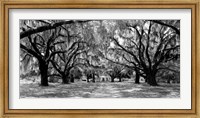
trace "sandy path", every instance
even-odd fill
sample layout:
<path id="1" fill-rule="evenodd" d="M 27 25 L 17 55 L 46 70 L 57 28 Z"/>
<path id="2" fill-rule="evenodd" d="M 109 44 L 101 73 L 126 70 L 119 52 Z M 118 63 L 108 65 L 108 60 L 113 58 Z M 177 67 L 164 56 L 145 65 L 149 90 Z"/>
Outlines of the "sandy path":
<path id="1" fill-rule="evenodd" d="M 98 86 L 96 90 L 92 91 L 92 93 L 90 95 L 91 99 L 92 97 L 97 98 L 103 98 L 107 97 L 105 98 L 114 97 L 121 97 L 120 91 L 117 89 L 119 88 L 117 88 L 111 84 L 100 83 L 99 85 L 98 83 Z"/>

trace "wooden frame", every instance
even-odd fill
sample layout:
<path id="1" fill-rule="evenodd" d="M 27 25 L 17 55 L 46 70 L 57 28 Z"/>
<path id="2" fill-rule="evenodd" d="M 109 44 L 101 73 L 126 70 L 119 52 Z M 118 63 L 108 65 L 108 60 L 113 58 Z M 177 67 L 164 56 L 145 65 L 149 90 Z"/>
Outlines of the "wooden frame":
<path id="1" fill-rule="evenodd" d="M 180 1 L 176 0 L 170 1 L 135 1 L 133 0 L 120 2 L 120 1 L 111 0 L 93 1 L 64 1 L 60 0 L 56 2 L 44 0 L 42 2 L 39 0 L 25 1 L 11 0 L 13 1 L 2 0 L 1 3 L 1 26 L 0 55 L 3 55 L 3 58 L 0 58 L 0 66 L 1 64 L 0 73 L 0 89 L 1 87 L 0 96 L 0 116 L 7 118 L 7 117 L 12 118 L 13 116 L 22 117 L 30 117 L 34 115 L 36 117 L 50 117 L 50 115 L 55 115 L 52 117 L 74 117 L 76 114 L 76 117 L 110 117 L 108 118 L 117 117 L 162 117 L 160 116 L 169 117 L 179 117 L 183 118 L 186 117 L 195 118 L 200 117 L 200 89 L 199 73 L 199 68 L 200 60 L 199 62 L 200 51 L 198 51 L 200 43 L 199 34 L 199 21 L 198 23 L 199 17 L 199 1 L 192 0 L 188 1 Z M 9 103 L 8 100 L 8 57 L 8 48 L 9 50 L 8 43 L 8 13 L 10 8 L 153 8 L 188 8 L 192 10 L 192 109 L 190 110 L 12 110 L 8 108 Z"/>

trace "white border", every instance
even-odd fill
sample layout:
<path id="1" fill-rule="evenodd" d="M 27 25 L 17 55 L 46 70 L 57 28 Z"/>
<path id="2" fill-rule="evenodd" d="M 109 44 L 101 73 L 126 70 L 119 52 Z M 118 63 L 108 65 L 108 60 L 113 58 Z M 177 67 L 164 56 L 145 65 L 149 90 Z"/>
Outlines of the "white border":
<path id="1" fill-rule="evenodd" d="M 12 109 L 191 109 L 191 10 L 189 9 L 10 9 L 9 12 L 9 108 Z M 67 98 L 61 99 L 19 99 L 19 39 L 19 19 L 181 19 L 181 28 L 180 32 L 181 36 L 181 67 L 180 71 L 181 79 L 181 97 L 177 99 L 159 99 L 161 98 L 153 99 L 134 99 L 123 99 L 119 98 L 115 99 L 78 99 Z"/>

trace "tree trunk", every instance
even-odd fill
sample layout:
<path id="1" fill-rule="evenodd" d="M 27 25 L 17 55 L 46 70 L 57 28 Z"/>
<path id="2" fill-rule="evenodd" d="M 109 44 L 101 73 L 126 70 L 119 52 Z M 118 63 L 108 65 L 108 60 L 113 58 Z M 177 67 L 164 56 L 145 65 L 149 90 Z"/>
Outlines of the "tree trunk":
<path id="1" fill-rule="evenodd" d="M 155 75 L 157 74 L 151 73 L 150 74 L 149 73 L 147 77 L 148 81 L 148 84 L 152 86 L 158 86 L 157 81 L 156 83 L 156 79 Z"/>
<path id="2" fill-rule="evenodd" d="M 167 83 L 170 84 L 170 78 L 168 76 L 167 81 Z"/>
<path id="3" fill-rule="evenodd" d="M 87 82 L 89 82 L 89 76 L 85 76 L 87 77 Z"/>
<path id="4" fill-rule="evenodd" d="M 63 74 L 62 75 L 62 83 L 65 84 L 69 84 L 69 79 L 67 75 Z M 67 78 L 66 79 L 66 77 L 67 77 Z"/>
<path id="5" fill-rule="evenodd" d="M 120 76 L 119 81 L 120 82 L 122 82 L 122 78 Z"/>
<path id="6" fill-rule="evenodd" d="M 102 82 L 104 82 L 104 76 L 102 79 Z"/>
<path id="7" fill-rule="evenodd" d="M 148 83 L 148 78 L 145 78 L 145 83 Z"/>
<path id="8" fill-rule="evenodd" d="M 74 77 L 70 77 L 70 82 L 74 83 Z"/>
<path id="9" fill-rule="evenodd" d="M 65 84 L 69 84 L 69 80 L 64 76 L 63 78 L 62 76 L 62 83 Z"/>
<path id="10" fill-rule="evenodd" d="M 48 64 L 44 63 L 46 62 L 40 61 L 39 62 L 39 66 L 41 77 L 41 86 L 48 86 L 48 78 L 47 74 L 48 70 Z"/>
<path id="11" fill-rule="evenodd" d="M 111 78 L 111 82 L 114 82 L 114 78 Z"/>
<path id="12" fill-rule="evenodd" d="M 95 83 L 95 75 L 94 74 L 92 75 L 93 83 Z"/>
<path id="13" fill-rule="evenodd" d="M 140 77 L 138 72 L 136 72 L 135 84 L 139 84 L 140 82 L 139 81 Z"/>

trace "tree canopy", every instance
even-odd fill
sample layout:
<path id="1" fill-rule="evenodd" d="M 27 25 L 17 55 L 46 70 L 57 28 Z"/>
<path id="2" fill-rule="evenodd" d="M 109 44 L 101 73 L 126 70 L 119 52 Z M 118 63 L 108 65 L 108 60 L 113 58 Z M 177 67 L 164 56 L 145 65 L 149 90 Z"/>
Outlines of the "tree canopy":
<path id="1" fill-rule="evenodd" d="M 156 78 L 161 71 L 167 70 L 175 73 L 179 73 L 180 49 L 180 20 L 20 20 L 20 44 L 21 54 L 20 52 L 22 66 L 28 63 L 33 63 L 29 60 L 35 58 L 39 69 L 41 77 L 41 85 L 48 86 L 48 76 L 57 76 L 62 78 L 63 83 L 69 83 L 73 78 L 70 73 L 76 72 L 73 69 L 81 68 L 79 72 L 83 71 L 94 79 L 96 74 L 97 76 L 100 70 L 107 72 L 113 79 L 116 78 L 129 77 L 134 71 L 136 75 L 135 83 L 139 83 L 139 78 L 141 77 L 145 78 L 146 82 L 151 85 L 154 86 L 158 85 Z"/>

